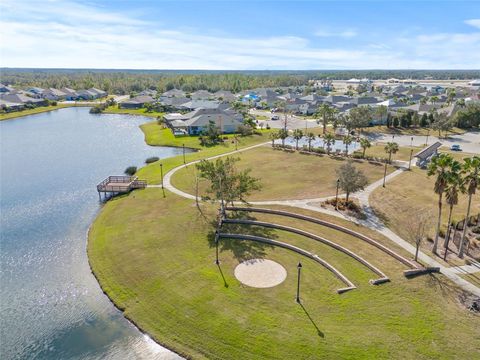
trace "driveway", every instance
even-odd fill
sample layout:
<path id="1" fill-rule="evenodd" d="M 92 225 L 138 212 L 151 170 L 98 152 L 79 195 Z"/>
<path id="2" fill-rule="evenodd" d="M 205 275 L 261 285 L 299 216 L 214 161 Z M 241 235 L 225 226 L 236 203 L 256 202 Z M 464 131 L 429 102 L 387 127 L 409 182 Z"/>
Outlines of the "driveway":
<path id="1" fill-rule="evenodd" d="M 459 144 L 464 152 L 480 154 L 480 131 L 474 131 L 458 135 L 452 135 L 447 139 L 440 139 L 437 137 L 432 135 L 428 136 L 428 146 L 438 141 L 442 143 L 446 147 L 450 148 L 454 144 Z M 402 146 L 410 146 L 413 137 L 413 146 L 421 146 L 425 145 L 427 136 L 412 135 L 397 135 L 374 133 L 372 133 L 366 136 L 372 141 L 381 142 L 386 142 L 393 141 Z"/>

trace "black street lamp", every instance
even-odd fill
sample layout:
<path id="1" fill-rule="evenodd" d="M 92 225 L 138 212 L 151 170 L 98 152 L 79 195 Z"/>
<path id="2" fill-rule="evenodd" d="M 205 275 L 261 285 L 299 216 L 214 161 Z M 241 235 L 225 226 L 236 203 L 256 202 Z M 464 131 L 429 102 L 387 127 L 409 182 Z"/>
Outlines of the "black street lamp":
<path id="1" fill-rule="evenodd" d="M 186 164 L 185 155 L 185 144 L 182 144 L 183 150 L 183 160 L 184 164 Z"/>
<path id="2" fill-rule="evenodd" d="M 428 127 L 427 131 L 426 140 L 425 146 L 429 145 L 428 144 L 428 140 L 429 134 L 430 129 Z"/>
<path id="3" fill-rule="evenodd" d="M 296 302 L 299 303 L 300 303 L 300 278 L 302 265 L 300 261 L 297 266 L 298 272 L 297 285 L 297 289 Z"/>
<path id="4" fill-rule="evenodd" d="M 164 189 L 163 178 L 163 163 L 160 163 L 161 179 L 161 183 L 162 189 Z"/>
<path id="5" fill-rule="evenodd" d="M 385 189 L 386 180 L 387 170 L 387 166 L 388 162 L 386 158 L 385 160 L 384 175 L 383 182 L 383 186 Z"/>
<path id="6" fill-rule="evenodd" d="M 413 153 L 413 135 L 411 138 L 411 148 L 410 157 L 408 169 L 409 171 L 411 168 L 411 164 Z"/>
<path id="7" fill-rule="evenodd" d="M 218 252 L 218 248 L 219 238 L 218 229 L 215 233 L 215 239 L 216 253 L 216 257 L 215 264 L 218 265 L 219 265 L 220 261 L 219 263 Z"/>
<path id="8" fill-rule="evenodd" d="M 335 210 L 338 211 L 338 195 L 339 191 L 340 179 L 337 179 L 336 186 L 336 195 L 335 206 Z"/>

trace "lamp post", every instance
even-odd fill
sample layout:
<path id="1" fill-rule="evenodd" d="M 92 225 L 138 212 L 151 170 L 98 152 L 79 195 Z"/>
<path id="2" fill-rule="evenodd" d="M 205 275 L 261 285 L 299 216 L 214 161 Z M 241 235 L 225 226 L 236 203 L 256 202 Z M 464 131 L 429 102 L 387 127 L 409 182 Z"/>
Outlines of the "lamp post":
<path id="1" fill-rule="evenodd" d="M 215 239 L 216 253 L 216 257 L 215 264 L 218 265 L 219 265 L 220 261 L 219 263 L 218 253 L 218 249 L 219 237 L 218 230 L 216 230 L 215 235 Z"/>
<path id="2" fill-rule="evenodd" d="M 185 144 L 182 144 L 183 152 L 183 160 L 184 164 L 186 164 L 185 155 Z"/>
<path id="3" fill-rule="evenodd" d="M 161 179 L 161 183 L 162 189 L 164 189 L 163 178 L 163 163 L 160 163 Z"/>
<path id="4" fill-rule="evenodd" d="M 337 179 L 336 186 L 336 195 L 335 206 L 335 210 L 338 211 L 338 196 L 340 181 L 340 179 Z"/>
<path id="5" fill-rule="evenodd" d="M 299 303 L 300 303 L 300 278 L 302 265 L 300 261 L 297 266 L 298 273 L 297 282 L 297 289 L 296 302 Z"/>
<path id="6" fill-rule="evenodd" d="M 410 157 L 408 169 L 409 171 L 411 168 L 411 164 L 413 153 L 413 135 L 411 138 L 411 148 Z"/>
<path id="7" fill-rule="evenodd" d="M 425 146 L 429 145 L 428 144 L 428 140 L 429 134 L 430 129 L 428 127 L 427 131 L 426 140 Z"/>

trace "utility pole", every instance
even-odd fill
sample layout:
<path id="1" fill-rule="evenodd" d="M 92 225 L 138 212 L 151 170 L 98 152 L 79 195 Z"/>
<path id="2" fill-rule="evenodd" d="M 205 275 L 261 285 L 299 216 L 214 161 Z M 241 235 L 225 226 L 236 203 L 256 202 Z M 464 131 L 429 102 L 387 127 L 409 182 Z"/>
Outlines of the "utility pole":
<path id="1" fill-rule="evenodd" d="M 161 185 L 162 189 L 164 189 L 163 176 L 163 163 L 160 163 L 161 179 Z"/>
<path id="2" fill-rule="evenodd" d="M 297 289 L 296 302 L 300 304 L 300 278 L 302 265 L 300 261 L 297 266 L 298 271 L 297 284 Z"/>
<path id="3" fill-rule="evenodd" d="M 335 206 L 335 210 L 338 211 L 338 195 L 339 191 L 340 179 L 337 179 L 336 186 L 336 195 Z"/>
<path id="4" fill-rule="evenodd" d="M 411 164 L 413 153 L 413 135 L 411 138 L 411 145 L 410 158 L 409 163 L 408 170 L 411 170 Z"/>

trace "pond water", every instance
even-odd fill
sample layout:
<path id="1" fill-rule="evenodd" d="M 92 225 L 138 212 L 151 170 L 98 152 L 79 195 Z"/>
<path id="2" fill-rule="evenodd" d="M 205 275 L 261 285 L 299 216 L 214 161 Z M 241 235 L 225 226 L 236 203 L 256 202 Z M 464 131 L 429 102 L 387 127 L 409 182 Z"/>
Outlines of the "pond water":
<path id="1" fill-rule="evenodd" d="M 335 140 L 335 143 L 330 145 L 331 149 L 331 152 L 344 152 L 346 148 L 342 140 Z M 325 145 L 323 139 L 317 137 L 314 141 L 311 142 L 311 148 L 327 148 L 326 143 Z M 359 142 L 353 141 L 348 147 L 348 153 L 351 154 L 356 150 L 360 149 Z M 285 145 L 296 147 L 296 141 L 293 137 L 289 137 L 285 139 Z M 299 140 L 298 144 L 299 150 L 304 146 L 308 147 L 308 142 L 306 138 L 307 137 L 303 137 Z M 280 139 L 275 140 L 275 144 L 283 144 Z"/>
<path id="2" fill-rule="evenodd" d="M 109 175 L 121 175 L 126 167 L 132 165 L 141 166 L 148 156 L 168 157 L 181 153 L 181 149 L 147 146 L 144 142 L 143 134 L 138 127 L 146 118 L 123 115 L 91 115 L 88 108 L 68 108 L 17 119 L 0 122 L 0 218 L 1 224 L 0 259 L 1 270 L 0 275 L 1 294 L 0 303 L 0 359 L 170 359 L 179 357 L 155 343 L 128 322 L 103 293 L 90 271 L 86 254 L 86 233 L 100 206 L 95 185 Z"/>

